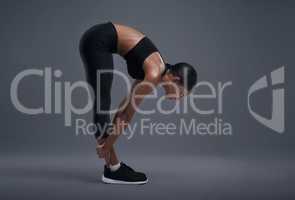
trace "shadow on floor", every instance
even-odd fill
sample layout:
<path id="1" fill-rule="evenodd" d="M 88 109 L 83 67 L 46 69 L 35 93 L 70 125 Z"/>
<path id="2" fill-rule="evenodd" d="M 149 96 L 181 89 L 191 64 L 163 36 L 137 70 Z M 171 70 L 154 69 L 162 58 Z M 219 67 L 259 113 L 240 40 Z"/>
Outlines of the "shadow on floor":
<path id="1" fill-rule="evenodd" d="M 73 182 L 71 181 L 81 182 L 89 184 L 104 184 L 100 179 L 102 172 L 101 170 L 97 170 L 93 169 L 90 171 L 83 171 L 79 168 L 56 168 L 58 167 L 52 168 L 47 168 L 25 167 L 12 167 L 6 168 L 0 167 L 0 176 L 4 178 L 4 177 L 9 178 L 33 179 L 41 179 L 57 181 L 68 181 Z"/>

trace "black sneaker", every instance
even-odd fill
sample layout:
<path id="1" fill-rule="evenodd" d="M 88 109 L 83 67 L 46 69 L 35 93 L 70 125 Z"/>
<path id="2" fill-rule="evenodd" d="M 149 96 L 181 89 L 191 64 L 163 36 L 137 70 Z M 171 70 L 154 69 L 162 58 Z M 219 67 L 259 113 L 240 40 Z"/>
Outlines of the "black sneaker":
<path id="1" fill-rule="evenodd" d="M 114 171 L 111 171 L 109 167 L 105 166 L 104 169 L 104 173 L 102 177 L 102 181 L 105 183 L 114 184 L 144 184 L 148 182 L 148 180 L 144 173 L 137 172 L 132 169 L 132 168 L 121 162 L 121 165 L 119 169 L 113 172 Z"/>

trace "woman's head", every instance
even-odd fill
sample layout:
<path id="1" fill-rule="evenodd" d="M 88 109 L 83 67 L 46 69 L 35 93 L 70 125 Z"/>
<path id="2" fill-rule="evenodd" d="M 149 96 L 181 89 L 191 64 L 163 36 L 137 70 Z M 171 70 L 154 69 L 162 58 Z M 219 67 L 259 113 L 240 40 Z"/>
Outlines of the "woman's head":
<path id="1" fill-rule="evenodd" d="M 162 78 L 163 86 L 165 90 L 166 94 L 169 99 L 178 99 L 189 94 L 192 88 L 196 85 L 197 81 L 197 73 L 195 69 L 191 65 L 187 63 L 182 62 L 174 65 L 166 64 L 166 72 Z"/>

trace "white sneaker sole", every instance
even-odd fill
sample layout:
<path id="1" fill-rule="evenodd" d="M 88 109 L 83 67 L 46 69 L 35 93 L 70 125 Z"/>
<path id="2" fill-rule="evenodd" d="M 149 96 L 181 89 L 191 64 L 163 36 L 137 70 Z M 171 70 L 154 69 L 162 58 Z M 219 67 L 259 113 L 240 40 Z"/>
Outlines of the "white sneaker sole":
<path id="1" fill-rule="evenodd" d="M 111 184 L 118 184 L 133 185 L 138 185 L 145 184 L 148 182 L 148 178 L 146 181 L 144 181 L 130 182 L 117 180 L 111 179 L 104 177 L 104 175 L 102 175 L 102 180 L 104 183 Z"/>

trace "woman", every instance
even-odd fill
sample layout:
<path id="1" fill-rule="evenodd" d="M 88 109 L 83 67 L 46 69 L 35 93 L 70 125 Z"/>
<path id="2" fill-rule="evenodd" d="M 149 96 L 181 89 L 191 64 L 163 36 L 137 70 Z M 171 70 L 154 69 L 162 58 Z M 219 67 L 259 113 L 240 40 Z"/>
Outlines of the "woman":
<path id="1" fill-rule="evenodd" d="M 164 87 L 167 96 L 172 99 L 180 99 L 182 96 L 187 95 L 196 83 L 197 79 L 197 74 L 193 67 L 186 63 L 180 63 L 173 65 L 165 64 L 158 50 L 151 40 L 142 33 L 130 27 L 109 22 L 96 25 L 87 30 L 83 35 L 80 42 L 80 53 L 86 69 L 87 76 L 87 80 L 93 88 L 95 92 L 94 115 L 94 122 L 102 128 L 106 124 L 113 124 L 113 130 L 102 133 L 97 131 L 95 135 L 97 142 L 97 151 L 100 157 L 105 159 L 106 163 L 101 181 L 108 183 L 131 184 L 145 184 L 148 180 L 144 173 L 137 172 L 125 164 L 119 161 L 117 157 L 113 146 L 117 138 L 131 120 L 135 112 L 145 95 L 151 93 L 154 87 L 160 84 Z M 117 53 L 127 61 L 128 73 L 132 78 L 136 79 L 129 95 L 122 101 L 116 114 L 111 123 L 110 113 L 97 112 L 97 103 L 99 103 L 101 110 L 110 110 L 111 100 L 111 88 L 114 74 L 110 73 L 101 74 L 100 79 L 100 83 L 97 83 L 97 71 L 105 69 L 110 70 L 114 70 L 112 54 Z M 99 86 L 99 96 L 96 92 Z"/>

